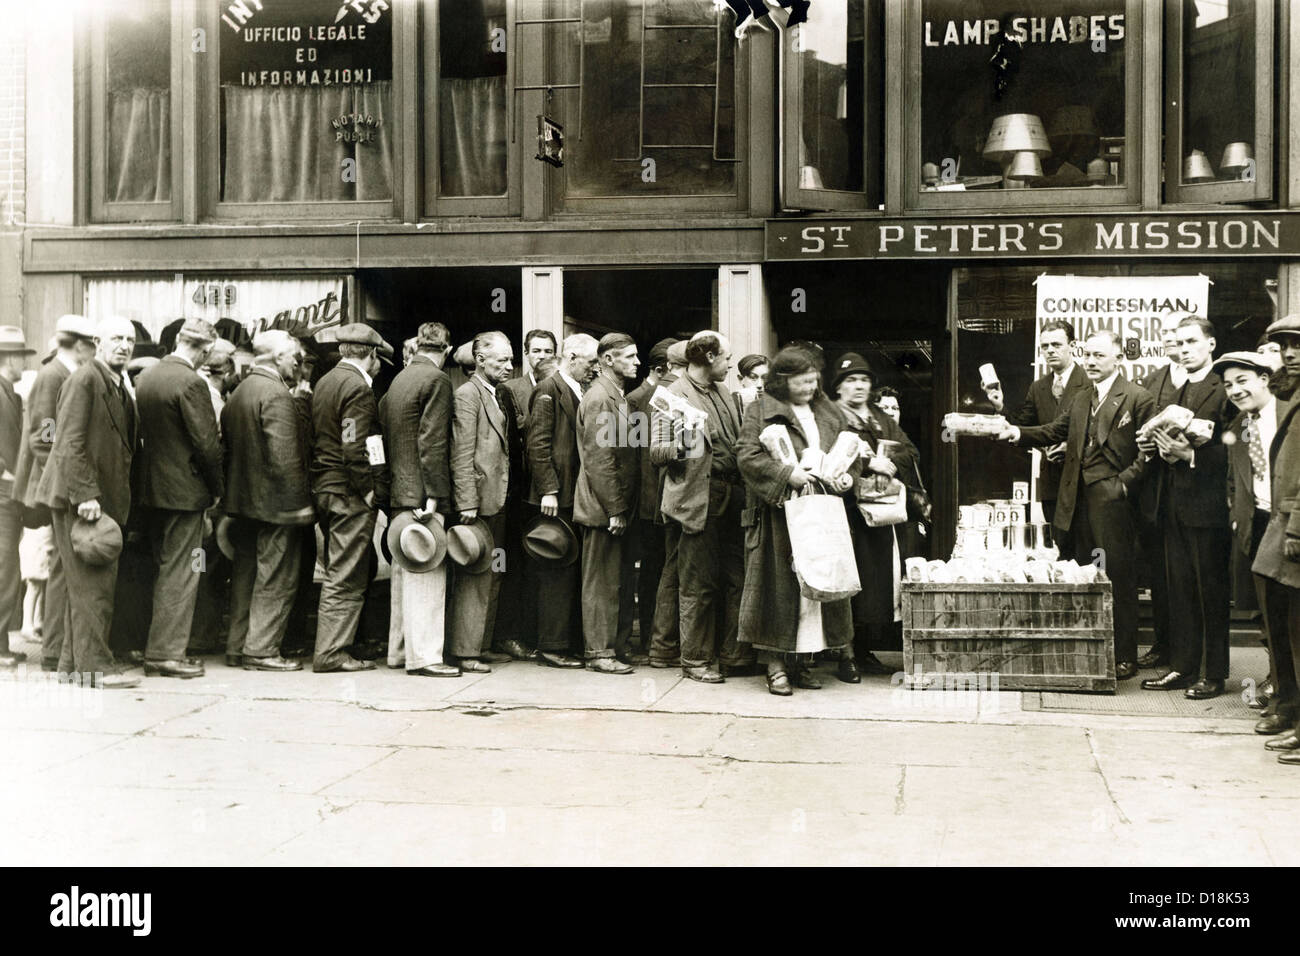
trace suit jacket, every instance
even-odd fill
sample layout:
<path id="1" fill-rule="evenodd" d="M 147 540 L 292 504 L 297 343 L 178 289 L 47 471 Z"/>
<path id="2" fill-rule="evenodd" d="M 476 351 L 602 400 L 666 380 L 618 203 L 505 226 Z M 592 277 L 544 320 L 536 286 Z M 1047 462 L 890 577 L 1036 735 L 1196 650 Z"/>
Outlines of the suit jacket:
<path id="1" fill-rule="evenodd" d="M 651 462 L 665 469 L 661 505 L 662 515 L 680 523 L 687 533 L 699 533 L 704 529 L 708 515 L 722 513 L 728 506 L 734 483 L 739 476 L 736 460 L 736 449 L 714 441 L 710 431 L 718 426 L 712 421 L 716 411 L 684 373 L 667 386 L 669 390 L 709 415 L 709 425 L 697 431 L 701 446 L 687 450 L 680 449 L 674 439 L 672 419 L 657 411 L 653 414 L 651 424 Z M 724 385 L 718 384 L 724 403 L 731 404 L 730 394 Z"/>
<path id="2" fill-rule="evenodd" d="M 516 425 L 521 431 L 525 430 L 533 395 L 536 389 L 541 383 L 533 384 L 525 370 L 522 374 L 505 382 L 502 387 L 509 392 L 513 401 L 516 417 Z"/>
<path id="3" fill-rule="evenodd" d="M 452 509 L 450 463 L 452 393 L 450 379 L 428 356 L 417 354 L 406 368 L 396 376 L 379 406 L 379 415 L 386 443 L 391 477 L 390 501 L 395 508 L 422 508 L 428 497 L 437 499 L 439 513 L 450 513 Z"/>
<path id="4" fill-rule="evenodd" d="M 208 385 L 184 359 L 172 354 L 141 374 L 136 385 L 136 395 L 142 438 L 140 469 L 141 503 L 148 507 L 182 511 L 198 511 L 207 508 L 224 490 L 222 448 Z"/>
<path id="5" fill-rule="evenodd" d="M 1091 384 L 1081 365 L 1075 362 L 1059 403 L 1052 393 L 1053 373 L 1049 372 L 1032 383 L 1021 406 L 1013 416 L 1008 416 L 1011 423 L 1021 427 L 1045 425 L 1055 419 L 1063 406 L 1068 406 L 1077 391 L 1090 391 Z M 1041 501 L 1056 501 L 1063 470 L 1063 462 L 1052 462 L 1044 458 L 1042 464 L 1039 497 Z"/>
<path id="6" fill-rule="evenodd" d="M 322 377 L 315 387 L 311 404 L 313 439 L 313 450 L 309 471 L 313 493 L 351 494 L 362 498 L 374 491 L 376 503 L 387 501 L 389 475 L 388 464 L 371 465 L 366 439 L 381 435 L 377 405 L 374 393 L 358 368 L 346 362 L 341 361 Z"/>
<path id="7" fill-rule="evenodd" d="M 222 431 L 225 448 L 226 491 L 222 506 L 227 514 L 277 525 L 307 525 L 315 520 L 308 481 L 301 417 L 290 392 L 274 369 L 256 365 L 230 396 L 222 410 Z"/>
<path id="8" fill-rule="evenodd" d="M 1156 370 L 1149 378 L 1159 393 L 1153 393 L 1156 413 L 1171 404 L 1179 404 L 1192 410 L 1196 417 L 1214 422 L 1215 432 L 1210 441 L 1195 450 L 1194 468 L 1190 462 L 1167 463 L 1156 453 L 1147 464 L 1147 475 L 1139 503 L 1143 516 L 1150 522 L 1158 522 L 1166 510 L 1171 509 L 1181 523 L 1187 527 L 1224 528 L 1230 526 L 1225 490 L 1228 478 L 1227 450 L 1221 441 L 1223 429 L 1233 416 L 1220 376 L 1211 371 L 1200 383 L 1188 381 L 1182 389 L 1174 389 L 1169 379 L 1169 368 Z"/>
<path id="9" fill-rule="evenodd" d="M 1258 506 L 1254 492 L 1253 470 L 1251 465 L 1248 444 L 1242 436 L 1244 413 L 1237 413 L 1226 430 L 1236 438 L 1228 447 L 1228 470 L 1227 493 L 1229 513 L 1236 547 L 1243 556 L 1250 556 L 1254 515 Z M 1279 425 L 1289 404 L 1277 400 L 1275 412 Z"/>
<path id="10" fill-rule="evenodd" d="M 635 447 L 628 439 L 630 433 L 629 406 L 620 386 L 600 374 L 586 391 L 578 408 L 576 423 L 581 466 L 579 471 L 574 494 L 574 520 L 580 524 L 591 527 L 606 527 L 612 517 L 621 516 L 630 521 L 636 517 L 638 466 Z"/>
<path id="11" fill-rule="evenodd" d="M 24 416 L 22 399 L 15 391 L 12 382 L 0 375 L 0 471 L 8 471 L 12 473 L 16 469 L 22 438 Z M 5 488 L 1 496 L 8 498 L 12 488 Z"/>
<path id="12" fill-rule="evenodd" d="M 578 398 L 560 375 L 555 374 L 541 382 L 532 393 L 532 405 L 526 421 L 526 446 L 531 479 L 526 501 L 539 505 L 543 495 L 556 494 L 560 508 L 572 508 L 580 467 L 577 432 Z"/>
<path id="13" fill-rule="evenodd" d="M 1134 498 L 1144 473 L 1144 462 L 1136 442 L 1136 430 L 1154 414 L 1154 400 L 1146 390 L 1127 381 L 1120 375 L 1115 381 L 1098 411 L 1096 425 L 1098 443 L 1112 474 L 1106 477 L 1117 477 L 1127 497 Z M 1092 395 L 1092 389 L 1077 391 L 1073 398 L 1050 424 L 1021 428 L 1020 443 L 1035 446 L 1051 445 L 1065 440 L 1067 444 L 1053 525 L 1062 530 L 1070 530 L 1082 480 L 1082 467 Z"/>
<path id="14" fill-rule="evenodd" d="M 640 439 L 636 448 L 638 463 L 638 494 L 637 513 L 639 517 L 661 523 L 660 502 L 661 487 L 659 470 L 652 463 L 650 451 L 650 424 L 654 415 L 648 401 L 658 385 L 651 384 L 648 377 L 626 396 L 630 412 L 630 421 L 633 431 Z M 736 399 L 739 406 L 739 395 Z"/>
<path id="15" fill-rule="evenodd" d="M 37 499 L 37 489 L 54 443 L 56 414 L 60 390 L 72 372 L 57 357 L 43 365 L 38 372 L 28 396 L 23 434 L 15 474 L 13 498 L 30 510 L 41 507 Z"/>
<path id="16" fill-rule="evenodd" d="M 1286 559 L 1284 550 L 1285 540 L 1290 537 L 1300 538 L 1300 419 L 1296 416 L 1300 408 L 1300 396 L 1293 394 L 1285 400 L 1278 398 L 1277 430 L 1268 451 L 1269 455 L 1272 500 L 1270 521 L 1252 566 L 1253 572 L 1278 581 L 1288 587 L 1300 588 L 1300 562 Z"/>
<path id="17" fill-rule="evenodd" d="M 56 415 L 58 424 L 57 434 L 37 492 L 37 501 L 51 508 L 68 509 L 90 500 L 98 500 L 102 510 L 124 528 L 131 513 L 131 465 L 138 446 L 138 427 L 135 403 L 129 394 L 113 381 L 108 368 L 96 358 L 73 372 L 61 389 Z"/>
<path id="18" fill-rule="evenodd" d="M 476 510 L 481 518 L 501 513 L 506 505 L 509 489 L 510 466 L 509 447 L 509 425 L 506 414 L 477 373 L 455 391 L 453 401 L 452 448 L 450 466 L 456 511 Z"/>

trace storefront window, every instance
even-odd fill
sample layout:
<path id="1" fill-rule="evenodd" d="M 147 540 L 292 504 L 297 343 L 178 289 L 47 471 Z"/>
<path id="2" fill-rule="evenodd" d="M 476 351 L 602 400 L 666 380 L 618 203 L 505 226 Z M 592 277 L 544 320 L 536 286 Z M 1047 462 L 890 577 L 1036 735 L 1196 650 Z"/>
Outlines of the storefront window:
<path id="1" fill-rule="evenodd" d="M 555 105 L 562 105 L 565 131 L 564 198 L 733 195 L 736 191 L 736 41 L 730 34 L 731 13 L 707 0 L 557 0 L 519 4 L 525 17 L 554 17 L 549 32 L 547 82 L 556 84 Z"/>
<path id="2" fill-rule="evenodd" d="M 238 4 L 223 10 L 220 19 L 221 200 L 228 203 L 376 201 L 393 197 L 392 5 L 379 0 L 277 0 L 264 0 L 257 4 Z"/>
<path id="3" fill-rule="evenodd" d="M 453 15 L 443 15 L 438 22 L 439 171 L 441 196 L 453 197 L 501 196 L 507 193 L 507 98 L 506 0 L 469 0 L 457 5 Z"/>
<path id="4" fill-rule="evenodd" d="M 1011 191 L 1122 187 L 1136 174 L 1128 129 L 1127 58 L 1130 40 L 1126 0 L 1103 0 L 1072 5 L 1046 0 L 985 0 L 974 5 L 967 0 L 922 0 L 919 27 L 921 87 L 920 145 L 918 189 L 923 193 L 1001 193 L 985 197 L 991 204 L 1043 202 L 1023 193 L 1014 198 L 1004 195 Z"/>

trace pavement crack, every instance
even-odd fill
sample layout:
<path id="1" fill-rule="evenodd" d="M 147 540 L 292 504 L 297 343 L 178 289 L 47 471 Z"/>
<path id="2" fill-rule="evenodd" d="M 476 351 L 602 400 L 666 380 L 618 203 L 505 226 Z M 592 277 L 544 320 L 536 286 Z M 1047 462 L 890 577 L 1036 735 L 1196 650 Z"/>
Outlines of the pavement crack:
<path id="1" fill-rule="evenodd" d="M 1120 824 L 1131 825 L 1131 821 L 1126 816 L 1110 787 L 1109 782 L 1099 760 L 1099 755 L 1093 733 L 1090 728 L 1084 728 L 1085 736 L 1088 742 L 1090 755 L 1095 769 L 1100 778 L 1108 798 Z"/>

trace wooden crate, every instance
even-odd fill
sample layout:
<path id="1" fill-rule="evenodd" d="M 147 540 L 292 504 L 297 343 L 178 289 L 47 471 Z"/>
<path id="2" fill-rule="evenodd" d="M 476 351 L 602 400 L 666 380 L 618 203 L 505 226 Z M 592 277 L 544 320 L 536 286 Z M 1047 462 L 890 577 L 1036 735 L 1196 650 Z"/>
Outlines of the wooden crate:
<path id="1" fill-rule="evenodd" d="M 995 674 L 997 689 L 1018 690 L 1116 691 L 1111 584 L 1025 583 L 902 583 L 904 665 L 906 673 L 975 675 L 979 680 L 958 682 L 957 686 L 990 688 Z"/>

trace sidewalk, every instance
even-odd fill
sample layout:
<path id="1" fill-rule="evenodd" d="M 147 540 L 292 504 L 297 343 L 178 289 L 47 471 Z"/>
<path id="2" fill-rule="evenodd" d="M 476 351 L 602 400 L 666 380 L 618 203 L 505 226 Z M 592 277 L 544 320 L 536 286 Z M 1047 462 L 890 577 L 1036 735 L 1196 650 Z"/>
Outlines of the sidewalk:
<path id="1" fill-rule="evenodd" d="M 449 679 L 414 678 L 386 668 L 354 675 L 274 674 L 233 670 L 209 657 L 207 678 L 189 681 L 150 678 L 134 691 L 60 693 L 30 669 L 0 676 L 0 759 L 8 769 L 0 805 L 19 826 L 0 850 L 0 863 L 363 864 L 443 863 L 1236 864 L 1300 863 L 1300 769 L 1278 765 L 1251 730 L 1255 714 L 1240 703 L 1203 716 L 1140 716 L 1023 709 L 1026 696 L 1015 692 L 909 691 L 885 676 L 846 686 L 823 667 L 824 689 L 780 698 L 767 694 L 759 677 L 709 687 L 645 666 L 626 678 L 509 663 L 487 675 Z M 1234 671 L 1262 679 L 1262 651 L 1233 648 Z M 901 655 L 881 656 L 901 669 Z"/>

